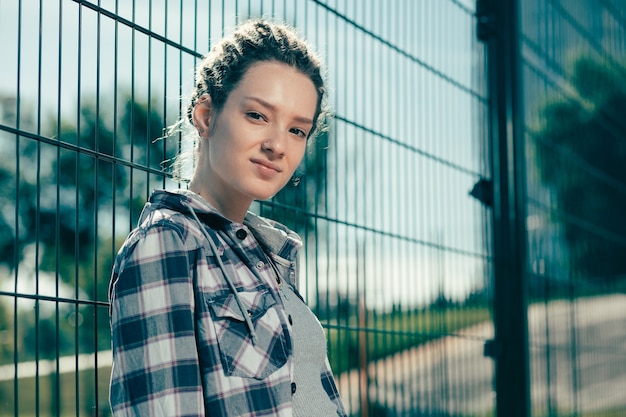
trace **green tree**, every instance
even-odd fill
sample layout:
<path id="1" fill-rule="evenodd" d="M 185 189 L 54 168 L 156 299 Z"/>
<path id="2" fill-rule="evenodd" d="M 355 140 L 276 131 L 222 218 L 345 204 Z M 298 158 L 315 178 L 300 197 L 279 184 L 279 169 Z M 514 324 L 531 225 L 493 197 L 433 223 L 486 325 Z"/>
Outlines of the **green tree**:
<path id="1" fill-rule="evenodd" d="M 559 219 L 563 228 L 573 274 L 596 284 L 613 284 L 626 276 L 626 218 L 623 214 L 626 210 L 626 170 L 624 166 L 626 159 L 626 67 L 587 56 L 581 56 L 572 64 L 570 81 L 572 90 L 568 96 L 556 95 L 541 106 L 540 113 L 543 119 L 541 127 L 535 132 L 534 151 L 541 181 L 552 191 L 559 209 Z"/>
<path id="2" fill-rule="evenodd" d="M 3 209 L 0 213 L 0 256 L 0 261 L 12 274 L 23 259 L 24 249 L 36 244 L 38 248 L 38 271 L 52 273 L 62 283 L 78 290 L 79 297 L 95 301 L 106 301 L 108 281 L 114 254 L 113 247 L 114 238 L 111 226 L 103 227 L 116 208 L 126 212 L 126 217 L 132 217 L 139 203 L 130 200 L 130 187 L 135 188 L 135 199 L 145 200 L 147 175 L 130 175 L 130 167 L 117 163 L 117 159 L 130 162 L 140 168 L 159 170 L 164 153 L 162 143 L 153 143 L 162 133 L 164 122 L 152 105 L 132 101 L 123 96 L 117 116 L 98 109 L 94 103 L 82 105 L 79 120 L 64 119 L 58 126 L 54 114 L 41 128 L 42 134 L 59 138 L 59 146 L 27 137 L 1 137 L 4 144 L 15 146 L 11 152 L 18 158 L 5 158 L 0 163 L 0 185 L 5 191 L 0 197 Z M 72 350 L 74 319 L 82 322 L 78 341 L 83 352 L 109 347 L 109 328 L 106 308 L 99 307 L 66 305 L 61 303 L 59 310 L 61 317 L 59 329 L 54 322 L 55 318 L 42 315 L 37 324 L 26 320 L 29 315 L 22 315 L 19 320 L 25 334 L 34 334 L 32 327 L 37 325 L 41 338 L 43 329 L 55 328 L 59 333 L 59 345 L 64 347 L 62 355 Z M 37 345 L 24 343 L 25 359 L 33 356 Z M 31 131 L 32 127 L 24 124 L 22 129 Z M 94 335 L 98 335 L 98 345 L 94 344 Z"/>

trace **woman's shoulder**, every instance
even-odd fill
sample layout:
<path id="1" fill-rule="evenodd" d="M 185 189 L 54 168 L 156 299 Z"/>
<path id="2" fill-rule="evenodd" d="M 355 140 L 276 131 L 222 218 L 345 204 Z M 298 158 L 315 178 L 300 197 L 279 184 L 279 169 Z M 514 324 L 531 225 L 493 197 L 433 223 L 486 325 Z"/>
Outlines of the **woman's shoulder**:
<path id="1" fill-rule="evenodd" d="M 202 233 L 200 227 L 189 212 L 189 205 L 191 204 L 188 197 L 183 194 L 161 190 L 154 192 L 146 203 L 141 213 L 136 227 L 131 231 L 126 240 L 126 245 L 131 245 L 137 241 L 151 235 L 175 234 L 185 245 L 198 246 L 202 238 Z"/>

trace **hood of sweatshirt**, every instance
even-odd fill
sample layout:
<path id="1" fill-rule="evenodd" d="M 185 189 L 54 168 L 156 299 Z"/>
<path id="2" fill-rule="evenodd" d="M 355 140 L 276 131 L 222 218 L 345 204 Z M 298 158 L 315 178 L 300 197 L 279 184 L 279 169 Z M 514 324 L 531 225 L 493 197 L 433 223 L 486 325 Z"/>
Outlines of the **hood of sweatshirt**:
<path id="1" fill-rule="evenodd" d="M 161 209 L 169 209 L 197 219 L 200 223 L 217 230 L 225 230 L 229 228 L 240 228 L 242 224 L 230 220 L 225 217 L 199 195 L 191 191 L 179 189 L 171 191 L 157 190 L 153 192 L 140 215 L 139 224 L 149 217 L 153 211 Z M 257 215 L 249 211 L 245 217 L 243 224 L 251 231 L 258 242 L 279 266 L 291 266 L 295 273 L 287 275 L 287 279 L 293 287 L 297 287 L 296 277 L 297 271 L 298 251 L 303 245 L 299 235 L 280 223 Z"/>

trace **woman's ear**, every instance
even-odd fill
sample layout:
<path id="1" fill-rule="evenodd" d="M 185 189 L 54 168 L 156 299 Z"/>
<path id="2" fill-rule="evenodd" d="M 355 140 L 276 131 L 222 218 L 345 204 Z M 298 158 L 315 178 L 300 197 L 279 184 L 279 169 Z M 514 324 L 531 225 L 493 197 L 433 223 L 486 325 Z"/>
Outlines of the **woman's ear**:
<path id="1" fill-rule="evenodd" d="M 210 95 L 204 94 L 198 98 L 192 112 L 193 121 L 196 128 L 200 137 L 208 137 L 209 129 L 211 125 L 212 107 L 212 103 Z"/>

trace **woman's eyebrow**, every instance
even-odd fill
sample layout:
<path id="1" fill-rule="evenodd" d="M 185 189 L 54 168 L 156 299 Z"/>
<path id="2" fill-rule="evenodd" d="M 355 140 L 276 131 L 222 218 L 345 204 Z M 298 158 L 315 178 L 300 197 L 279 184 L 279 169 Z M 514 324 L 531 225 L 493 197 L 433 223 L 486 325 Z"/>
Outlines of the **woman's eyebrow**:
<path id="1" fill-rule="evenodd" d="M 274 105 L 261 98 L 253 96 L 245 96 L 244 99 L 254 101 L 274 112 L 278 111 L 278 107 Z M 295 116 L 294 119 L 295 120 L 301 123 L 311 124 L 312 126 L 313 122 L 314 121 L 310 118 L 303 116 Z"/>

